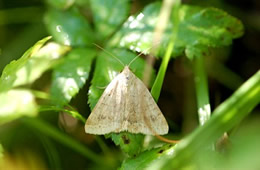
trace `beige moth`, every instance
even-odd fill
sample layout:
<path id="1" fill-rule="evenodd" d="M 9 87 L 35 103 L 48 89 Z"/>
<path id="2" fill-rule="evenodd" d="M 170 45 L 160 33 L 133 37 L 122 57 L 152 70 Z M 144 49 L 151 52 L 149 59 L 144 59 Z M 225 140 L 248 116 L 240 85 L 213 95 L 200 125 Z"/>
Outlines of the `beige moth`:
<path id="1" fill-rule="evenodd" d="M 91 134 L 102 135 L 112 133 L 117 133 L 126 131 L 135 134 L 139 133 L 147 135 L 162 135 L 167 134 L 169 128 L 166 120 L 161 111 L 143 82 L 130 70 L 129 66 L 125 66 L 122 72 L 115 77 L 106 88 L 88 118 L 85 125 L 85 132 Z"/>

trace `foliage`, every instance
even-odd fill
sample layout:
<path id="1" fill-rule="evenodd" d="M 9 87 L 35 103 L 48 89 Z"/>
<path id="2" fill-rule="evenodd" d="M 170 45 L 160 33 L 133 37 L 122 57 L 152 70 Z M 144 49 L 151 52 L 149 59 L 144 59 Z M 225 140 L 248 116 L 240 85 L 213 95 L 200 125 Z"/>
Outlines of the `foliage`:
<path id="1" fill-rule="evenodd" d="M 102 138 L 96 137 L 103 154 L 95 153 L 75 139 L 60 131 L 56 127 L 39 118 L 47 116 L 46 111 L 56 111 L 67 113 L 76 119 L 84 123 L 86 114 L 78 112 L 73 103 L 76 97 L 82 93 L 81 89 L 88 88 L 87 101 L 82 101 L 92 110 L 106 87 L 113 78 L 141 52 L 145 54 L 150 54 L 153 40 L 153 36 L 162 6 L 161 2 L 156 2 L 149 4 L 140 12 L 130 16 L 131 4 L 129 0 L 112 0 L 108 1 L 96 0 L 91 0 L 87 2 L 80 0 L 57 0 L 53 1 L 47 0 L 49 6 L 44 18 L 45 26 L 52 37 L 46 37 L 39 41 L 35 45 L 25 52 L 23 56 L 17 60 L 13 61 L 4 68 L 0 81 L 0 124 L 5 125 L 17 119 L 32 128 L 81 154 L 92 162 L 91 166 L 96 168 L 105 167 L 113 169 L 119 165 L 122 169 L 179 169 L 184 168 L 199 169 L 201 150 L 204 155 L 210 154 L 212 162 L 221 160 L 212 149 L 212 145 L 223 134 L 236 126 L 259 104 L 260 96 L 260 72 L 256 73 L 225 101 L 215 109 L 211 118 L 206 72 L 204 66 L 204 59 L 209 56 L 211 49 L 231 45 L 233 39 L 238 38 L 243 35 L 244 28 L 241 22 L 236 18 L 219 9 L 211 7 L 203 7 L 181 4 L 176 0 L 166 28 L 162 35 L 160 45 L 154 54 L 157 59 L 162 59 L 158 75 L 153 67 L 147 66 L 151 68 L 149 87 L 152 87 L 152 95 L 158 100 L 169 61 L 185 55 L 192 64 L 195 82 L 199 116 L 201 126 L 195 130 L 176 145 L 162 144 L 162 142 L 146 142 L 146 137 L 140 134 L 130 134 L 126 132 L 106 135 L 126 154 L 123 156 L 113 152 L 111 148 L 107 148 Z M 129 66 L 135 75 L 141 79 L 146 75 L 145 69 L 147 64 L 143 58 L 139 57 Z M 36 88 L 38 81 L 43 81 L 44 74 L 52 74 L 47 81 L 48 87 Z M 105 48 L 101 51 L 92 44 L 96 42 Z M 210 165 L 206 163 L 200 166 L 205 169 Z M 91 11 L 92 20 L 85 12 Z M 24 116 L 38 116 L 38 118 L 27 118 Z M 0 160 L 2 151 L 0 144 Z M 83 130 L 83 123 L 79 127 Z M 193 157 L 199 155 L 198 160 Z M 144 145 L 153 145 L 148 148 Z M 234 167 L 231 163 L 230 167 Z"/>

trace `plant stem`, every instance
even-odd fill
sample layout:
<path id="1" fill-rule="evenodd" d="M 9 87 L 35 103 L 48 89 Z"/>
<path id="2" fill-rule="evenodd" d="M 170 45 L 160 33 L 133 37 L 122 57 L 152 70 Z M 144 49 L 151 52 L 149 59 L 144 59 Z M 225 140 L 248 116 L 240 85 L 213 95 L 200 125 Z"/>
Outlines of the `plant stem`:
<path id="1" fill-rule="evenodd" d="M 159 71 L 156 78 L 152 88 L 151 91 L 151 93 L 156 102 L 157 101 L 158 101 L 160 94 L 163 82 L 167 68 L 172 52 L 174 48 L 175 42 L 177 38 L 178 32 L 179 18 L 178 14 L 179 10 L 180 2 L 179 0 L 174 0 L 172 4 L 174 4 L 173 11 L 173 25 L 174 23 L 173 31 L 172 35 L 171 40 L 168 45 L 166 51 L 159 69 Z"/>
<path id="2" fill-rule="evenodd" d="M 72 116 L 73 117 L 79 120 L 83 123 L 87 122 L 86 121 L 86 120 L 81 114 L 76 111 L 66 109 L 55 106 L 41 106 L 39 110 L 41 111 L 39 112 L 48 111 L 52 111 L 61 112 L 65 112 Z"/>
<path id="3" fill-rule="evenodd" d="M 204 125 L 206 121 L 208 121 L 210 117 L 211 113 L 211 109 L 210 107 L 208 90 L 207 75 L 205 69 L 204 61 L 204 57 L 202 56 L 194 57 L 193 61 L 194 79 L 196 90 L 197 103 L 198 113 L 200 125 Z"/>

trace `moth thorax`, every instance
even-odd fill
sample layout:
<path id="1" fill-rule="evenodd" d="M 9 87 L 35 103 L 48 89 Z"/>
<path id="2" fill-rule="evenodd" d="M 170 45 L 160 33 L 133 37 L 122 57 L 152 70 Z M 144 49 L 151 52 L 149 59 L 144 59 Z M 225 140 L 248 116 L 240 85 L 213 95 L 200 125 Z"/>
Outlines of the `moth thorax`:
<path id="1" fill-rule="evenodd" d="M 130 70 L 128 66 L 126 66 L 123 71 L 124 77 L 125 80 L 124 80 L 127 86 L 131 85 L 132 80 L 134 79 L 134 75 L 133 74 Z"/>

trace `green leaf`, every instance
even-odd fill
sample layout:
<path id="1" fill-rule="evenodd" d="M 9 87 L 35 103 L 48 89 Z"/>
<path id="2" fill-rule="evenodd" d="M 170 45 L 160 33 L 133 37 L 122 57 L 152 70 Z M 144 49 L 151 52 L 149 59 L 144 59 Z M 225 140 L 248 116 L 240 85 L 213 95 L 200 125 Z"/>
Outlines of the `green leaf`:
<path id="1" fill-rule="evenodd" d="M 73 96 L 74 96 L 78 93 L 80 88 L 84 85 L 86 81 L 89 77 L 89 73 L 91 68 L 92 61 L 95 56 L 96 52 L 95 51 L 91 49 L 81 48 L 75 48 L 69 53 L 61 63 L 54 68 L 54 71 L 52 76 L 51 95 L 53 102 L 59 105 L 63 105 L 69 102 Z"/>
<path id="2" fill-rule="evenodd" d="M 122 71 L 124 66 L 119 63 L 115 58 L 110 56 L 105 53 L 100 53 L 97 58 L 94 74 L 89 92 L 89 98 L 88 102 L 90 105 L 91 110 L 93 109 L 103 92 L 105 88 L 113 79 L 120 71 Z M 113 52 L 114 53 L 118 59 L 126 65 L 130 63 L 136 55 L 135 54 L 124 49 L 113 49 L 107 50 Z M 141 79 L 143 74 L 145 63 L 145 61 L 141 58 L 137 58 L 131 65 L 130 67 L 132 72 L 134 72 L 136 76 L 140 78 Z M 152 72 L 152 82 L 154 79 L 154 69 Z"/>
<path id="3" fill-rule="evenodd" d="M 94 35 L 87 20 L 84 18 L 76 8 L 72 8 L 64 11 L 52 9 L 47 12 L 45 16 L 45 23 L 47 28 L 49 32 L 54 38 L 56 41 L 64 45 L 75 46 L 81 46 L 92 45 L 93 39 L 94 39 L 93 35 Z"/>
<path id="4" fill-rule="evenodd" d="M 0 91 L 8 90 L 9 89 L 17 86 L 24 85 L 32 83 L 38 78 L 47 70 L 53 66 L 63 54 L 67 52 L 69 49 L 68 47 L 59 45 L 60 44 L 53 43 L 49 43 L 40 49 L 39 49 L 42 44 L 50 38 L 47 38 L 42 40 L 38 43 L 32 48 L 27 51 L 20 59 L 12 61 L 11 63 L 7 65 L 3 71 L 0 81 Z"/>
<path id="5" fill-rule="evenodd" d="M 144 136 L 145 135 L 139 134 L 134 134 L 126 132 L 122 132 L 117 134 L 112 132 L 111 137 L 115 144 L 120 146 L 121 150 L 126 153 L 130 156 L 134 156 L 138 155 L 141 151 L 143 146 Z"/>
<path id="6" fill-rule="evenodd" d="M 18 70 L 25 65 L 25 64 L 31 56 L 32 55 L 39 51 L 39 49 L 52 37 L 48 36 L 50 37 L 45 37 L 45 38 L 39 41 L 33 46 L 25 52 L 21 58 L 15 61 L 15 60 L 13 61 L 5 67 L 2 73 L 0 80 L 0 91 L 9 90 L 16 79 L 18 77 L 15 75 L 17 70 Z"/>
<path id="7" fill-rule="evenodd" d="M 130 7 L 130 1 L 128 0 L 119 0 L 121 1 L 115 0 L 111 0 L 107 1 L 101 0 L 90 0 L 91 8 L 94 12 L 93 14 L 96 30 L 102 38 L 107 37 L 117 29 L 124 21 L 127 17 L 129 13 Z"/>
<path id="8" fill-rule="evenodd" d="M 60 9 L 66 9 L 70 7 L 74 4 L 75 0 L 47 0 L 47 3 L 53 7 Z"/>
<path id="9" fill-rule="evenodd" d="M 11 90 L 4 92 L 0 93 L 0 125 L 11 121 L 23 116 L 36 116 L 37 114 L 37 106 L 32 93 L 28 90 L 21 90 L 17 89 L 15 90 Z"/>
<path id="10" fill-rule="evenodd" d="M 174 150 L 172 146 L 167 144 L 167 145 L 142 152 L 141 154 L 136 157 L 127 159 L 123 162 L 120 169 L 125 170 L 133 170 L 131 169 L 140 170 L 138 169 L 142 170 L 147 168 L 148 169 L 155 169 L 153 170 L 159 169 L 156 163 L 157 163 L 156 160 L 161 159 L 162 159 L 168 155 L 173 153 Z"/>
<path id="11" fill-rule="evenodd" d="M 182 46 L 186 47 L 185 53 L 189 58 L 193 58 L 195 56 L 204 56 L 208 54 L 208 47 L 217 47 L 230 45 L 232 43 L 232 39 L 242 36 L 244 29 L 242 24 L 239 20 L 235 18 L 223 11 L 219 9 L 215 8 L 203 8 L 188 6 L 183 6 L 180 13 L 186 13 L 181 16 L 180 27 L 178 38 L 178 43 Z"/>
<path id="12" fill-rule="evenodd" d="M 130 16 L 127 21 L 123 24 L 123 26 L 112 38 L 109 43 L 110 46 L 125 47 L 130 49 L 134 51 L 143 52 L 147 50 L 146 54 L 147 53 L 149 52 L 148 47 L 149 49 L 152 45 L 153 35 L 156 23 L 157 23 L 158 19 L 158 15 L 161 7 L 161 3 L 157 2 L 149 5 L 144 8 L 144 10 L 137 15 L 135 16 Z M 166 47 L 169 40 L 170 40 L 172 27 L 172 23 L 169 23 L 168 27 L 163 35 L 162 40 L 163 40 L 159 48 L 158 46 L 159 51 L 163 52 Z M 159 53 L 162 54 L 164 53 Z"/>
<path id="13" fill-rule="evenodd" d="M 177 56 L 184 52 L 191 58 L 199 53 L 207 53 L 208 47 L 216 47 L 230 45 L 232 41 L 232 39 L 240 37 L 243 33 L 243 26 L 240 21 L 223 11 L 215 8 L 203 8 L 185 5 L 181 5 L 179 9 L 179 29 L 173 52 L 173 56 Z M 160 1 L 147 6 L 144 10 L 135 17 L 131 15 L 128 20 L 110 42 L 110 46 L 117 46 L 126 47 L 132 50 L 140 51 L 144 51 L 151 47 L 151 43 L 153 38 L 153 32 L 158 19 L 158 15 L 161 7 Z M 168 26 L 162 36 L 162 39 L 159 48 L 158 55 L 164 54 L 166 47 L 169 42 L 172 35 L 173 22 L 169 22 Z"/>

